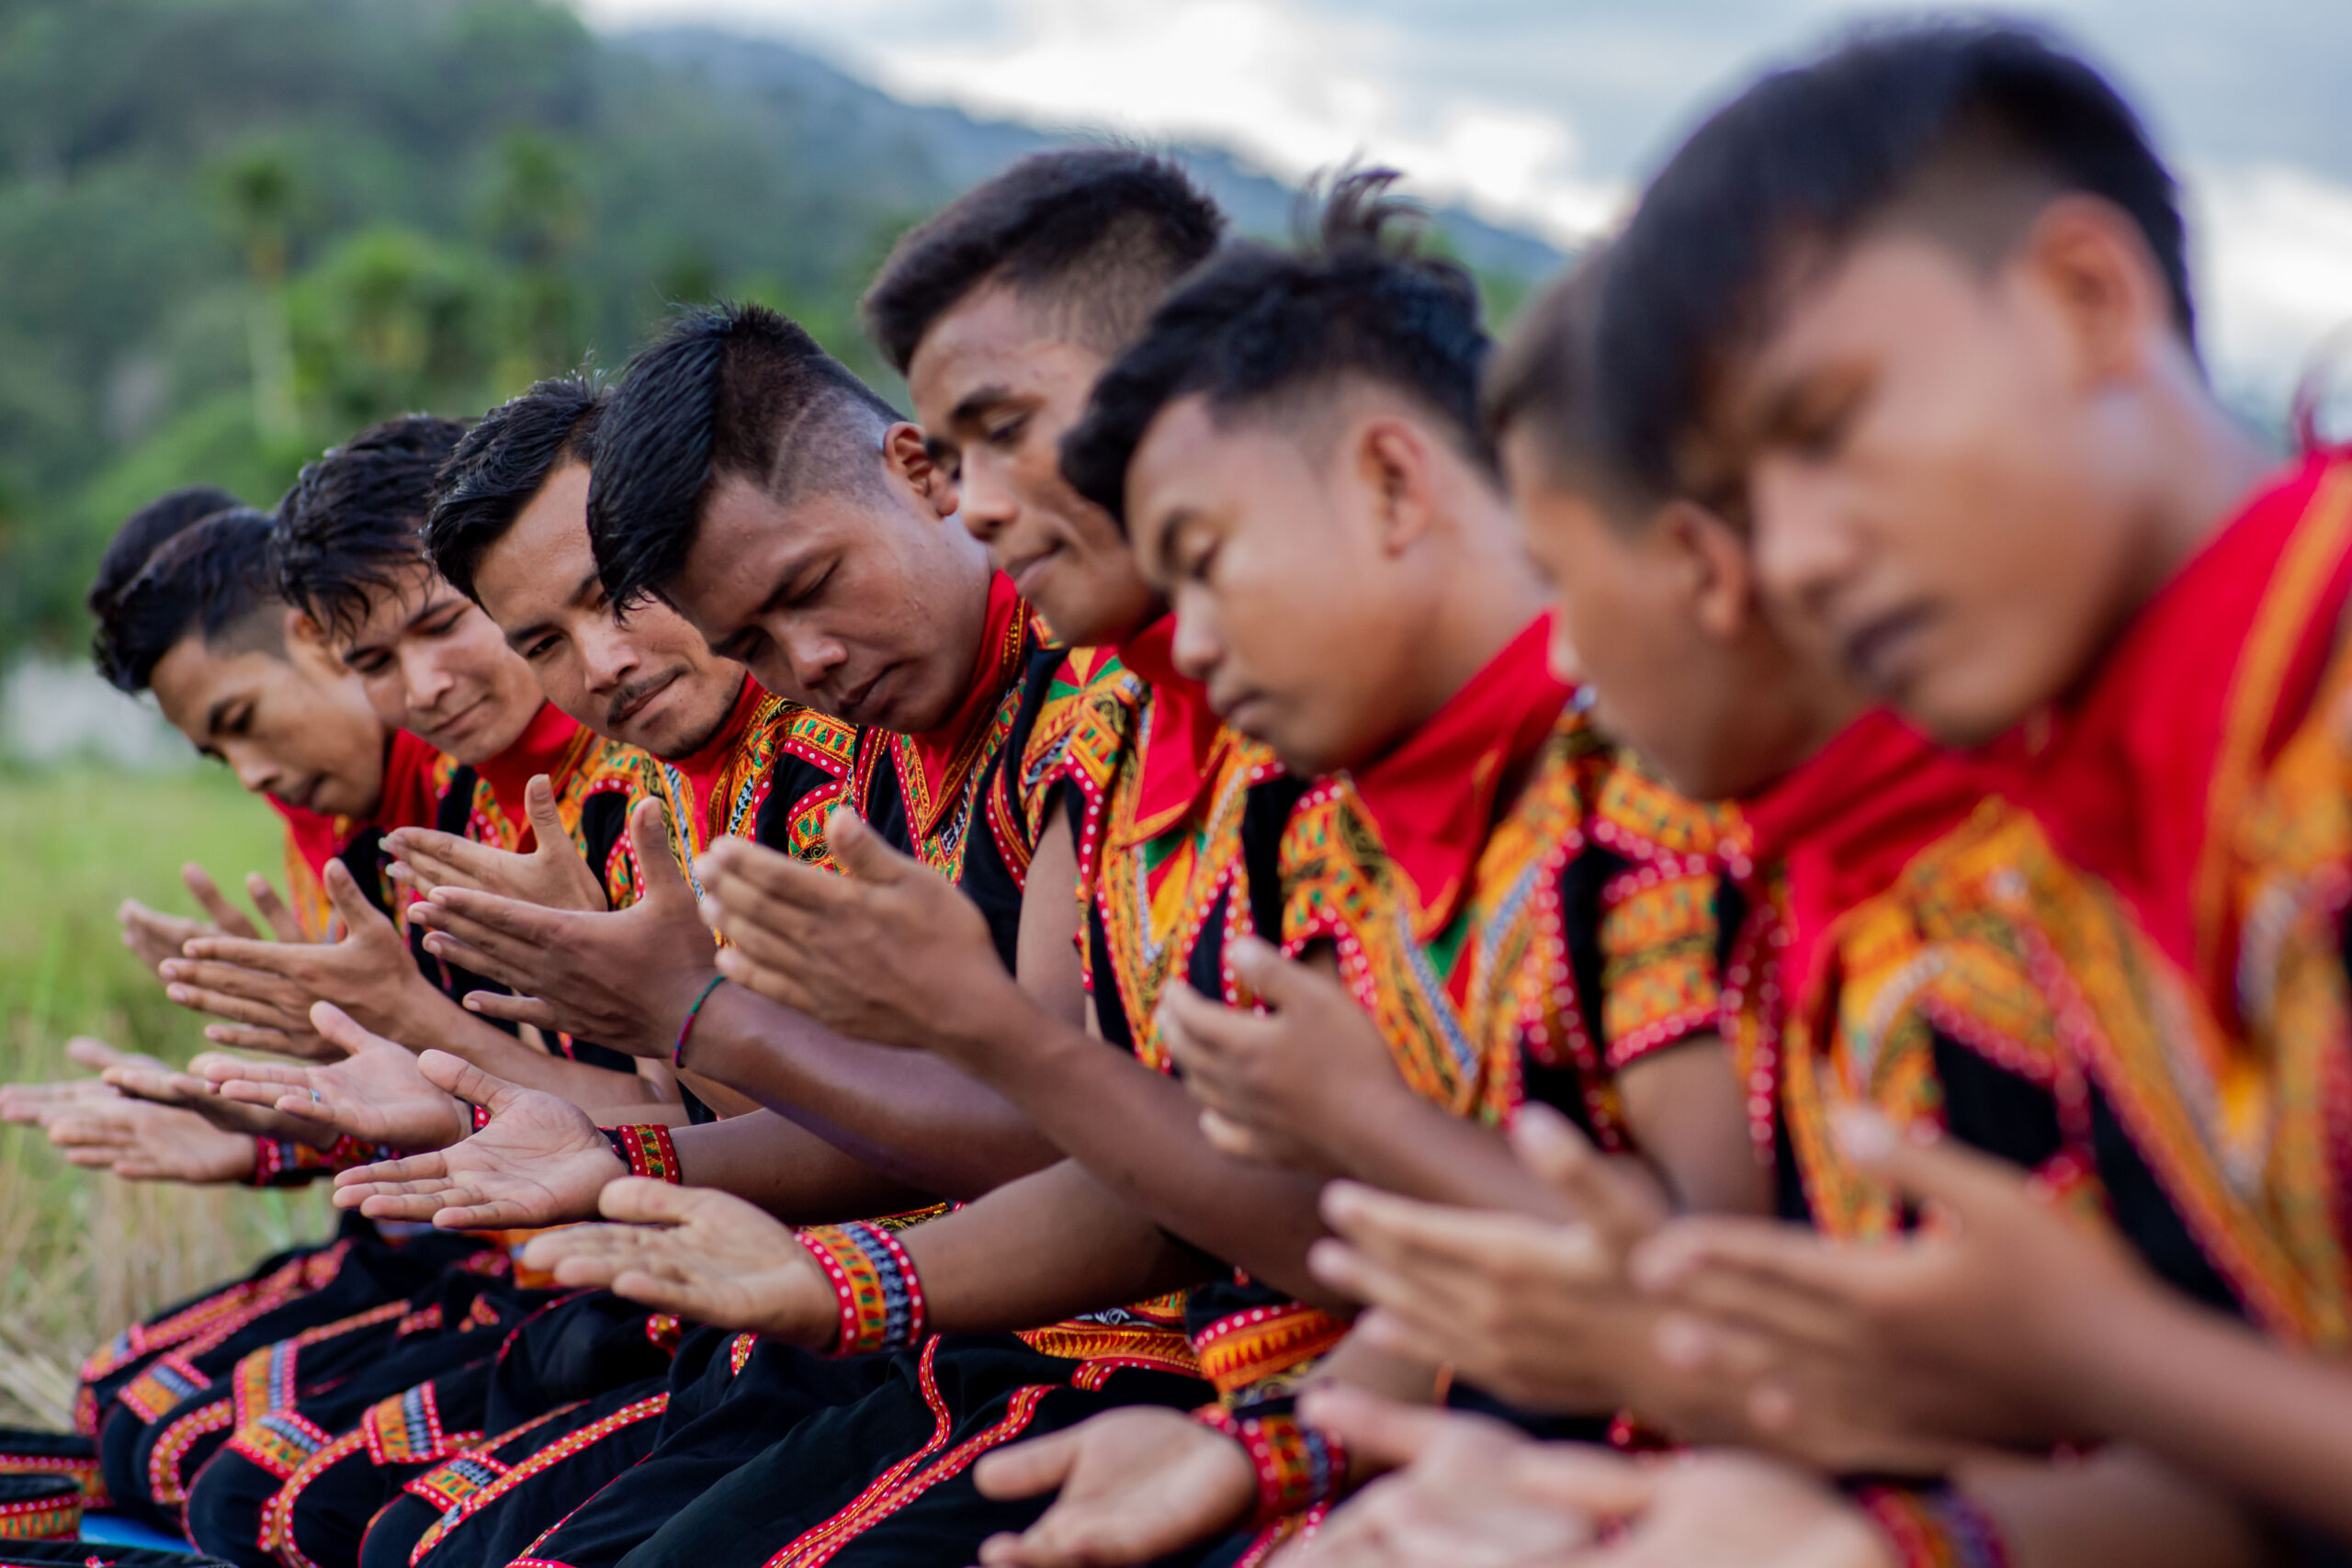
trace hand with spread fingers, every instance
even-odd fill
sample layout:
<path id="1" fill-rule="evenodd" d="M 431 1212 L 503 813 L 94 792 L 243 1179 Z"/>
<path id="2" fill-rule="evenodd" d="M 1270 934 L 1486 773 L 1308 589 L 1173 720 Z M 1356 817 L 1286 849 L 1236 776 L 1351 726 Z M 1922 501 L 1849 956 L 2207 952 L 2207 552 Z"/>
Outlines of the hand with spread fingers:
<path id="1" fill-rule="evenodd" d="M 534 848 L 525 854 L 507 852 L 459 836 L 416 827 L 400 828 L 384 840 L 393 880 L 424 897 L 441 886 L 469 888 L 550 908 L 600 912 L 609 908 L 606 889 L 560 821 L 550 780 L 541 773 L 531 778 L 526 791 L 526 813 L 534 831 Z"/>
<path id="2" fill-rule="evenodd" d="M 985 998 L 1020 995 L 999 960 L 979 908 L 940 874 L 890 848 L 855 814 L 838 807 L 830 814 L 826 831 L 831 854 L 845 874 L 836 874 L 741 840 L 720 839 L 697 862 L 707 919 L 733 945 L 719 955 L 720 973 L 853 1040 L 918 1048 L 956 1045 L 961 1024 L 989 1009 Z"/>
<path id="3" fill-rule="evenodd" d="M 101 1081 L 131 1100 L 188 1111 L 224 1131 L 259 1137 L 288 1139 L 320 1148 L 331 1146 L 337 1134 L 321 1123 L 223 1096 L 210 1080 L 144 1058 L 126 1060 L 105 1069 Z"/>
<path id="4" fill-rule="evenodd" d="M 255 1148 L 253 1137 L 220 1129 L 189 1111 L 121 1099 L 109 1105 L 96 1106 L 51 1121 L 45 1131 L 72 1165 L 107 1169 L 130 1180 L 218 1184 L 244 1180 L 254 1168 Z"/>
<path id="5" fill-rule="evenodd" d="M 313 1021 L 321 1035 L 345 1055 L 339 1063 L 317 1066 L 251 1060 L 208 1053 L 191 1062 L 191 1072 L 212 1084 L 224 1098 L 264 1107 L 370 1142 L 411 1149 L 440 1148 L 467 1137 L 472 1130 L 469 1108 L 424 1077 L 415 1055 L 403 1046 L 368 1032 L 332 1004 L 321 1002 L 313 1010 Z"/>
<path id="6" fill-rule="evenodd" d="M 184 958 L 165 963 L 162 972 L 173 1001 L 284 1039 L 230 1038 L 214 1029 L 207 1033 L 217 1043 L 332 1062 L 339 1055 L 308 1027 L 311 1002 L 327 1000 L 371 1031 L 398 1038 L 430 1038 L 434 1035 L 433 1013 L 447 1001 L 417 967 L 394 924 L 367 900 L 343 863 L 330 862 L 323 881 L 345 933 L 332 942 L 261 942 L 221 936 L 191 940 Z"/>
<path id="7" fill-rule="evenodd" d="M 153 909 L 134 899 L 125 899 L 117 911 L 124 942 L 150 969 L 158 969 L 164 961 L 181 956 L 187 941 L 217 935 L 260 941 L 263 934 L 243 910 L 232 905 L 201 865 L 192 862 L 182 866 L 181 878 L 207 916 L 202 919 L 174 915 Z M 246 888 L 277 940 L 289 942 L 310 941 L 289 907 L 268 879 L 257 873 L 249 874 Z"/>
<path id="8" fill-rule="evenodd" d="M 612 1181 L 603 1190 L 598 1209 L 612 1224 L 566 1227 L 532 1239 L 521 1258 L 526 1268 L 550 1273 L 563 1287 L 601 1287 L 653 1308 L 718 1326 L 761 1332 L 811 1350 L 828 1349 L 839 1337 L 841 1316 L 837 1295 L 813 1256 L 790 1229 L 751 1203 L 724 1192 L 633 1177 Z"/>
<path id="9" fill-rule="evenodd" d="M 1513 1465 L 1512 1489 L 1521 1499 L 1611 1527 L 1602 1542 L 1572 1559 L 1582 1568 L 1902 1568 L 1903 1555 L 1860 1507 L 1813 1473 L 1779 1461 L 1737 1450 L 1705 1449 L 1635 1461 L 1593 1444 L 1531 1443 Z"/>
<path id="10" fill-rule="evenodd" d="M 450 1229 L 541 1227 L 595 1216 L 602 1189 L 628 1171 L 601 1131 L 580 1110 L 556 1096 L 507 1083 L 445 1052 L 428 1051 L 416 1060 L 418 1070 L 435 1089 L 490 1113 L 486 1124 L 448 1147 L 337 1174 L 334 1201 L 338 1209 L 356 1209 L 369 1219 L 428 1222 Z"/>
<path id="11" fill-rule="evenodd" d="M 1632 1268 L 1637 1283 L 1675 1313 L 1661 1326 L 1660 1349 L 1689 1371 L 1744 1387 L 1752 1441 L 1821 1462 L 1891 1470 L 1919 1465 L 1973 1443 L 2041 1445 L 2078 1437 L 2066 1421 L 2064 1371 L 2099 1334 L 2110 1305 L 2152 1287 L 2144 1269 L 2110 1229 L 2052 1202 L 2047 1189 L 2007 1164 L 1944 1141 L 1906 1139 L 1879 1117 L 1859 1112 L 1840 1123 L 1848 1156 L 1925 1209 L 1918 1231 L 1872 1246 L 1841 1244 L 1807 1228 L 1708 1216 L 1678 1220 L 1636 1248 Z"/>
<path id="12" fill-rule="evenodd" d="M 632 808 L 629 830 L 645 891 L 624 910 L 555 909 L 467 886 L 445 883 L 411 908 L 410 919 L 429 932 L 424 943 L 435 955 L 500 982 L 514 993 L 509 997 L 477 991 L 465 1000 L 469 1010 L 589 1040 L 634 1055 L 667 1059 L 688 1011 L 717 972 L 714 939 L 696 908 L 692 888 L 667 846 L 669 840 L 660 802 L 645 798 Z"/>
<path id="13" fill-rule="evenodd" d="M 1202 1127 L 1209 1141 L 1228 1154 L 1329 1175 L 1347 1172 L 1346 1159 L 1322 1135 L 1329 1130 L 1366 1121 L 1351 1108 L 1363 1097 L 1412 1094 L 1394 1067 L 1377 1026 L 1336 977 L 1284 958 L 1261 938 L 1244 937 L 1228 945 L 1227 955 L 1237 977 L 1272 1010 L 1261 1013 L 1226 1008 L 1186 986 L 1170 987 L 1160 1010 L 1163 1037 L 1182 1073 L 1185 1088 L 1203 1104 Z"/>
<path id="14" fill-rule="evenodd" d="M 1094 1564 L 1141 1563 L 1224 1535 L 1245 1525 L 1257 1503 L 1257 1479 L 1250 1461 L 1236 1440 L 1174 1410 L 1156 1406 L 1110 1410 L 1065 1430 L 1004 1449 L 979 1460 L 974 1476 L 982 1495 L 997 1499 L 1031 1497 L 1059 1489 L 1054 1504 L 1025 1532 L 995 1536 L 982 1545 L 979 1561 L 988 1568 L 1088 1568 Z"/>
<path id="15" fill-rule="evenodd" d="M 1659 1306 L 1633 1289 L 1624 1269 L 1627 1249 L 1664 1220 L 1664 1207 L 1653 1182 L 1598 1152 L 1558 1113 L 1533 1104 L 1523 1107 L 1511 1138 L 1522 1162 L 1566 1197 L 1585 1219 L 1565 1225 L 1521 1214 L 1426 1204 L 1351 1182 L 1326 1188 L 1323 1210 L 1337 1236 L 1315 1243 L 1308 1263 L 1318 1280 L 1374 1309 L 1357 1321 L 1356 1336 L 1370 1345 L 1432 1365 L 1452 1364 L 1464 1380 L 1514 1404 L 1548 1412 L 1589 1413 L 1637 1403 L 1635 1382 L 1652 1382 L 1659 1368 L 1649 1346 Z"/>
<path id="16" fill-rule="evenodd" d="M 1451 1568 L 1536 1568 L 1564 1562 L 1592 1542 L 1596 1523 L 1589 1515 L 1522 1495 L 1518 1475 L 1541 1447 L 1524 1433 L 1489 1418 L 1394 1401 L 1335 1382 L 1309 1390 L 1301 1399 L 1302 1416 L 1342 1439 L 1351 1456 L 1386 1472 L 1335 1509 L 1313 1538 L 1280 1560 L 1297 1568 L 1419 1568 L 1440 1562 Z"/>
<path id="17" fill-rule="evenodd" d="M 0 1122 L 22 1125 L 46 1124 L 52 1117 L 121 1100 L 122 1094 L 100 1077 L 49 1082 L 0 1085 Z M 154 1058 L 121 1052 L 89 1035 L 70 1038 L 64 1051 L 70 1061 L 100 1075 L 114 1065 L 137 1063 L 163 1067 Z"/>

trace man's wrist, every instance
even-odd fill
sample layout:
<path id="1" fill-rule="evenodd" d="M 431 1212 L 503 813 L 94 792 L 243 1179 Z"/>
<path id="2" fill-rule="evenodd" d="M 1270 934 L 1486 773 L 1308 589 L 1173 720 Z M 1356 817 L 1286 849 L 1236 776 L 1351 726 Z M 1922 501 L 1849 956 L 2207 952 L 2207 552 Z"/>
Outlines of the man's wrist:
<path id="1" fill-rule="evenodd" d="M 1000 987 L 972 998 L 973 1004 L 958 1010 L 933 1033 L 931 1052 L 991 1086 L 1001 1088 L 1041 1073 L 1057 1074 L 1072 1060 L 1082 1060 L 1102 1052 L 1102 1043 L 1049 1013 L 1009 976 L 1004 976 Z"/>

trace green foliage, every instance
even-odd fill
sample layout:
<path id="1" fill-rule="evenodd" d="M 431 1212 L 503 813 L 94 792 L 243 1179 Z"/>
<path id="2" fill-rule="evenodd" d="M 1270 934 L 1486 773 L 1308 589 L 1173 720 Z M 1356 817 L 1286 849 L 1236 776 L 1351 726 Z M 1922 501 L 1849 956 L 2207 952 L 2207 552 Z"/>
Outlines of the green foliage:
<path id="1" fill-rule="evenodd" d="M 712 92 L 690 67 L 660 63 L 598 39 L 564 6 L 536 0 L 0 0 L 0 660 L 27 637 L 58 647 L 81 640 L 81 590 L 123 513 L 166 486 L 208 480 L 268 505 L 304 459 L 367 422 L 413 409 L 469 413 L 585 357 L 616 367 L 672 303 L 736 294 L 784 303 L 862 370 L 880 369 L 853 324 L 855 289 L 893 235 L 953 188 L 919 150 L 831 141 L 820 113 L 779 96 Z"/>
<path id="2" fill-rule="evenodd" d="M 187 858 L 204 863 L 225 886 L 258 869 L 281 881 L 282 839 L 276 817 L 218 767 L 187 775 L 136 778 L 84 771 L 0 777 L 0 1061 L 6 1081 L 44 1081 L 82 1075 L 62 1055 L 67 1040 L 81 1033 L 178 1062 L 204 1047 L 199 1019 L 168 1003 L 154 979 L 119 942 L 112 912 L 125 896 L 182 912 L 196 912 L 175 871 Z M 0 1129 L 0 1417 L 58 1423 L 72 1367 L 105 1336 L 174 1298 L 228 1278 L 299 1235 L 322 1236 L 331 1226 L 322 1190 L 289 1193 L 132 1185 L 68 1167 L 35 1128 Z"/>

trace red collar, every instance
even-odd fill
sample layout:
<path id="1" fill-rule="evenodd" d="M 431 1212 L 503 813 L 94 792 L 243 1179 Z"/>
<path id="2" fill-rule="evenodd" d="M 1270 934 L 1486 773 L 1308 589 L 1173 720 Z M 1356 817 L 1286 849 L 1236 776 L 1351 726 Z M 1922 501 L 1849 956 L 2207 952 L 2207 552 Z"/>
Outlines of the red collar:
<path id="1" fill-rule="evenodd" d="M 963 774 L 987 736 L 1004 694 L 1021 677 L 1030 613 L 1004 572 L 991 574 L 984 630 L 969 687 L 952 718 L 936 728 L 909 737 L 922 775 L 927 798 L 941 811 L 957 796 Z M 931 824 L 916 824 L 918 833 L 928 833 Z"/>
<path id="2" fill-rule="evenodd" d="M 1216 756 L 1233 739 L 1208 704 L 1206 687 L 1178 671 L 1172 663 L 1173 614 L 1161 615 L 1117 648 L 1120 663 L 1149 685 L 1151 694 L 1143 720 L 1146 727 L 1136 761 L 1137 784 L 1136 820 L 1122 835 L 1121 844 L 1144 841 L 1193 815 L 1215 773 Z"/>
<path id="3" fill-rule="evenodd" d="M 560 797 L 571 771 L 595 736 L 549 702 L 543 703 L 518 739 L 503 752 L 477 766 L 476 773 L 489 787 L 501 810 L 521 829 L 516 849 L 528 853 L 535 841 L 526 806 L 526 790 L 530 778 L 545 773 Z"/>
<path id="4" fill-rule="evenodd" d="M 404 827 L 431 827 L 435 822 L 439 802 L 434 773 L 442 754 L 422 739 L 405 730 L 394 730 L 388 741 L 378 808 L 366 824 L 390 830 Z"/>
<path id="5" fill-rule="evenodd" d="M 2322 491 L 2330 469 L 2352 477 L 2342 453 L 2318 454 L 2258 488 L 2233 517 L 2137 615 L 2079 694 L 2052 711 L 2043 744 L 2033 745 L 2039 725 L 2028 725 L 2015 785 L 2067 859 L 2117 888 L 2145 931 L 2230 1014 L 2234 932 L 2222 899 L 2199 895 L 2212 822 L 2235 819 L 2242 792 L 2301 722 L 2330 656 L 2352 574 L 2352 553 L 2342 547 L 2346 476 Z"/>
<path id="6" fill-rule="evenodd" d="M 1747 852 L 1757 873 L 1778 864 L 1784 874 L 1790 942 L 1781 962 L 1787 995 L 1800 997 L 1813 979 L 1818 941 L 1843 913 L 1892 886 L 1905 865 L 1930 843 L 1961 823 L 1991 789 L 1990 769 L 1979 760 L 1945 751 L 1891 713 L 1879 709 L 1849 725 L 1805 762 L 1738 807 Z"/>
<path id="7" fill-rule="evenodd" d="M 268 803 L 284 819 L 289 842 L 300 858 L 313 875 L 322 875 L 326 863 L 339 853 L 349 841 L 357 824 L 353 818 L 323 815 L 305 808 L 293 807 L 268 795 Z"/>
<path id="8" fill-rule="evenodd" d="M 697 812 L 707 814 L 709 790 L 724 774 L 767 694 L 748 673 L 741 678 L 737 697 L 725 722 L 707 743 L 693 754 L 672 763 L 687 783 L 690 799 Z"/>
<path id="9" fill-rule="evenodd" d="M 1507 775 L 1541 748 L 1573 691 L 1550 672 L 1546 653 L 1552 617 L 1548 610 L 1530 623 L 1426 721 L 1377 761 L 1350 772 L 1355 790 L 1378 829 L 1384 850 L 1410 889 L 1415 936 L 1425 940 L 1452 921 L 1471 872 L 1493 826 L 1498 793 Z"/>

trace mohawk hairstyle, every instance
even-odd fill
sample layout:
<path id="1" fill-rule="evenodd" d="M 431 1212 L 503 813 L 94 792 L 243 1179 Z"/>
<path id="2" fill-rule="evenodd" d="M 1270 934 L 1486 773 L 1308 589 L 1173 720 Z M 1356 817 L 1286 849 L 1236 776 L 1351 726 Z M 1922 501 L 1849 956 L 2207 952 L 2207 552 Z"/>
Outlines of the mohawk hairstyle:
<path id="1" fill-rule="evenodd" d="M 814 491 L 878 492 L 882 482 L 881 438 L 900 415 L 790 319 L 756 305 L 721 305 L 688 312 L 632 359 L 599 419 L 588 514 L 589 529 L 602 579 L 614 605 L 621 610 L 663 591 L 683 571 L 699 528 L 704 497 L 714 479 L 728 473 L 744 478 L 784 504 Z"/>
<path id="2" fill-rule="evenodd" d="M 1147 327 L 1097 383 L 1084 415 L 1064 438 L 1060 463 L 1073 487 L 1125 525 L 1124 493 L 1127 467 L 1147 429 L 1169 403 L 1202 393 L 1221 423 L 1246 411 L 1295 408 L 1300 392 L 1355 378 L 1373 379 L 1418 400 L 1437 416 L 1464 455 L 1492 474 L 1496 459 L 1478 411 L 1478 377 L 1490 343 L 1480 326 L 1476 287 L 1459 265 L 1418 253 L 1419 209 L 1389 194 L 1396 172 L 1379 169 L 1347 174 L 1333 185 L 1313 238 L 1295 252 L 1252 242 L 1230 246 L 1182 282 L 1159 306 Z"/>
<path id="3" fill-rule="evenodd" d="M 860 304 L 865 328 L 896 369 L 904 374 L 922 339 L 939 318 L 985 284 L 1001 282 L 1051 310 L 1056 329 L 1108 355 L 1139 333 L 1152 308 L 1177 279 L 1212 254 L 1226 230 L 1225 215 L 1174 161 L 1138 150 L 1106 146 L 1033 153 L 966 194 L 900 239 Z"/>
<path id="4" fill-rule="evenodd" d="M 217 512 L 174 533 L 152 551 L 136 575 L 121 586 L 103 612 L 93 651 L 100 672 L 117 689 L 134 695 L 149 688 L 155 667 L 169 650 L 191 635 L 200 635 L 209 645 L 224 642 L 264 611 L 279 607 L 270 557 L 274 524 L 268 515 L 249 507 Z M 283 651 L 283 639 L 275 617 L 246 645 Z"/>
<path id="5" fill-rule="evenodd" d="M 424 533 L 424 553 L 445 579 L 479 604 L 474 577 L 483 556 L 512 528 L 517 517 L 559 466 L 592 460 L 594 432 L 607 393 L 595 380 L 583 377 L 546 378 L 485 415 L 458 443 L 441 472 Z"/>
<path id="6" fill-rule="evenodd" d="M 1616 249 L 1596 328 L 1596 369 L 1609 394 L 1601 414 L 1623 462 L 1655 485 L 1672 486 L 1679 437 L 1700 423 L 1709 387 L 1726 363 L 1769 330 L 1772 288 L 1792 264 L 1845 247 L 1874 221 L 1899 217 L 1988 267 L 2005 255 L 2052 197 L 2080 192 L 2109 201 L 2135 223 L 2167 286 L 2174 325 L 2193 352 L 2195 321 L 2177 186 L 2132 108 L 2097 71 L 2033 31 L 2014 25 L 1944 21 L 1870 28 L 1813 62 L 1768 75 L 1700 127 L 1653 182 Z"/>
<path id="7" fill-rule="evenodd" d="M 140 508 L 125 520 L 104 552 L 85 603 L 93 616 L 104 620 L 118 595 L 138 575 L 157 547 L 196 523 L 217 513 L 239 509 L 243 503 L 235 496 L 216 487 L 198 485 L 172 491 Z"/>
<path id="8" fill-rule="evenodd" d="M 435 477 L 465 432 L 464 423 L 419 414 L 396 417 L 369 428 L 306 467 L 281 503 L 277 542 L 280 592 L 330 631 L 345 632 L 365 620 L 370 592 L 394 584 L 424 561 L 421 528 L 430 509 Z"/>

